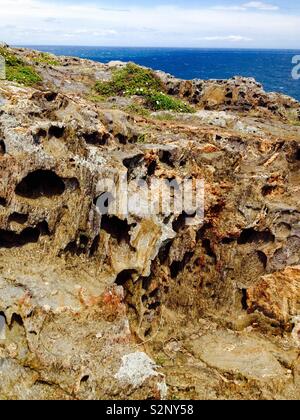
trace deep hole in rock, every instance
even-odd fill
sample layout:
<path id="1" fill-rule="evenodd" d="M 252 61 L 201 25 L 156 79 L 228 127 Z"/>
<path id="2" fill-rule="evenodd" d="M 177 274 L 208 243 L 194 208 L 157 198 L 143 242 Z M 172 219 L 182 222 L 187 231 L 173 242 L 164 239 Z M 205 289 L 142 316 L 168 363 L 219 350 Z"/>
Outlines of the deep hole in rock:
<path id="1" fill-rule="evenodd" d="M 61 138 L 64 136 L 65 131 L 65 127 L 61 126 L 63 127 L 52 125 L 49 129 L 48 133 L 50 137 Z"/>
<path id="2" fill-rule="evenodd" d="M 144 156 L 143 154 L 139 154 L 137 155 L 132 157 L 126 158 L 123 160 L 123 164 L 129 171 L 130 172 L 138 166 L 143 160 Z"/>
<path id="3" fill-rule="evenodd" d="M 270 185 L 265 185 L 262 189 L 262 195 L 265 197 L 272 194 L 276 189 L 278 187 Z"/>
<path id="4" fill-rule="evenodd" d="M 97 252 L 99 248 L 100 242 L 100 235 L 97 235 L 93 241 L 93 242 L 90 249 L 90 256 L 93 257 Z"/>
<path id="5" fill-rule="evenodd" d="M 90 377 L 89 375 L 84 375 L 86 376 L 83 376 L 80 382 L 82 384 L 83 384 L 89 381 Z"/>
<path id="6" fill-rule="evenodd" d="M 247 291 L 246 289 L 242 289 L 242 299 L 241 301 L 243 310 L 248 310 L 247 297 Z"/>
<path id="7" fill-rule="evenodd" d="M 160 290 L 161 289 L 157 288 L 156 289 L 152 291 L 149 295 L 150 298 L 154 298 L 159 296 L 160 294 Z"/>
<path id="8" fill-rule="evenodd" d="M 213 227 L 212 223 L 208 222 L 210 223 L 205 223 L 197 232 L 196 238 L 197 242 L 201 241 L 206 238 L 205 237 L 207 233 L 207 231 Z"/>
<path id="9" fill-rule="evenodd" d="M 298 148 L 298 150 L 296 152 L 296 156 L 295 157 L 297 161 L 300 161 L 300 148 Z"/>
<path id="10" fill-rule="evenodd" d="M 40 128 L 33 136 L 34 143 L 38 145 L 41 143 L 41 139 L 44 138 L 46 138 L 47 134 L 47 131 L 44 129 Z"/>
<path id="11" fill-rule="evenodd" d="M 49 227 L 47 221 L 44 221 L 40 223 L 37 226 L 37 227 L 39 231 L 41 236 L 49 236 L 51 233 L 49 229 Z"/>
<path id="12" fill-rule="evenodd" d="M 152 273 L 147 277 L 141 277 L 142 287 L 145 291 L 148 291 L 150 289 L 153 279 L 153 275 Z"/>
<path id="13" fill-rule="evenodd" d="M 229 245 L 235 242 L 237 240 L 234 238 L 226 237 L 228 238 L 223 238 L 221 242 L 221 243 L 225 245 Z"/>
<path id="14" fill-rule="evenodd" d="M 39 237 L 40 233 L 38 229 L 31 228 L 27 228 L 20 234 L 18 234 L 14 232 L 6 231 L 1 229 L 0 232 L 0 248 L 7 248 L 20 247 L 29 243 L 34 243 L 38 242 Z"/>
<path id="15" fill-rule="evenodd" d="M 115 281 L 115 284 L 119 286 L 123 286 L 124 285 L 129 281 L 131 280 L 133 275 L 136 274 L 136 270 L 124 270 L 120 273 L 119 273 Z"/>
<path id="16" fill-rule="evenodd" d="M 64 193 L 65 189 L 65 185 L 63 181 L 55 172 L 48 170 L 38 170 L 28 174 L 17 186 L 15 191 L 17 195 L 27 198 L 36 199 L 44 196 L 49 197 L 60 195 Z"/>
<path id="17" fill-rule="evenodd" d="M 57 98 L 58 94 L 59 93 L 53 92 L 46 92 L 44 95 L 45 99 L 49 102 L 51 102 L 55 100 Z"/>
<path id="18" fill-rule="evenodd" d="M 161 306 L 161 303 L 159 302 L 153 302 L 155 303 L 150 303 L 152 304 L 148 305 L 148 309 L 151 310 L 155 310 Z"/>
<path id="19" fill-rule="evenodd" d="M 268 262 L 268 258 L 265 253 L 261 251 L 257 251 L 257 254 L 264 268 L 265 269 L 266 269 Z"/>
<path id="20" fill-rule="evenodd" d="M 0 198 L 0 206 L 5 207 L 7 203 L 5 198 L 1 197 Z"/>
<path id="21" fill-rule="evenodd" d="M 24 327 L 24 323 L 22 317 L 18 314 L 14 313 L 12 316 L 10 325 L 10 329 L 12 329 L 14 325 L 15 324 L 16 324 L 21 327 Z"/>
<path id="22" fill-rule="evenodd" d="M 169 255 L 171 247 L 173 243 L 173 240 L 168 240 L 164 242 L 159 251 L 158 257 L 160 261 L 161 264 L 165 263 Z"/>
<path id="23" fill-rule="evenodd" d="M 126 145 L 128 141 L 128 137 L 120 133 L 116 135 L 116 138 L 120 144 L 125 145 Z"/>
<path id="24" fill-rule="evenodd" d="M 83 133 L 82 136 L 87 144 L 94 145 L 99 145 L 103 146 L 107 144 L 109 138 L 109 134 L 107 133 L 103 133 L 105 134 L 95 131 L 94 132 L 88 133 Z"/>
<path id="25" fill-rule="evenodd" d="M 80 248 L 85 249 L 87 247 L 89 240 L 89 238 L 88 237 L 84 235 L 80 235 L 79 244 Z"/>
<path id="26" fill-rule="evenodd" d="M 48 224 L 45 222 L 41 222 L 37 227 L 33 228 L 34 227 L 29 227 L 25 229 L 19 234 L 15 232 L 6 230 L 0 229 L 0 248 L 8 248 L 8 249 L 16 247 L 21 247 L 27 244 L 32 243 L 37 243 L 41 235 L 49 235 Z"/>
<path id="27" fill-rule="evenodd" d="M 188 253 L 186 253 L 184 259 L 181 261 L 174 261 L 171 265 L 170 267 L 171 277 L 174 279 L 184 270 L 186 265 L 189 263 L 192 258 L 194 254 L 195 253 L 190 252 Z"/>
<path id="28" fill-rule="evenodd" d="M 71 255 L 75 255 L 79 256 L 85 254 L 87 254 L 88 250 L 89 239 L 86 235 L 82 234 L 78 237 L 78 238 L 68 244 L 64 251 L 66 252 L 64 253 L 70 253 Z"/>
<path id="29" fill-rule="evenodd" d="M 148 167 L 147 174 L 148 176 L 152 176 L 154 175 L 157 168 L 157 163 L 156 161 L 152 161 L 149 165 Z"/>
<path id="30" fill-rule="evenodd" d="M 152 327 L 150 327 L 145 331 L 144 336 L 145 338 L 149 337 L 152 333 Z"/>
<path id="31" fill-rule="evenodd" d="M 15 212 L 9 216 L 8 222 L 15 222 L 19 224 L 25 224 L 28 220 L 28 216 L 27 214 L 23 214 Z"/>
<path id="32" fill-rule="evenodd" d="M 0 140 L 0 155 L 4 155 L 6 152 L 6 146 L 3 140 Z"/>
<path id="33" fill-rule="evenodd" d="M 254 243 L 259 243 L 261 242 L 266 243 L 273 242 L 275 241 L 275 237 L 269 230 L 263 231 L 256 231 L 255 229 L 251 228 L 243 230 L 240 236 L 237 241 L 239 245 L 242 245 Z"/>
<path id="34" fill-rule="evenodd" d="M 160 152 L 160 161 L 165 164 L 172 167 L 174 166 L 174 164 L 172 160 L 172 155 L 170 151 L 165 151 L 167 150 Z"/>
<path id="35" fill-rule="evenodd" d="M 75 241 L 71 241 L 65 248 L 64 251 L 66 254 L 70 253 L 68 254 L 74 255 L 78 255 L 78 248 L 76 240 Z"/>
<path id="36" fill-rule="evenodd" d="M 128 243 L 130 243 L 130 235 L 129 233 L 133 225 L 129 225 L 127 221 L 125 220 L 121 220 L 117 217 L 116 216 L 112 216 L 104 215 L 102 218 L 101 225 L 101 229 L 110 234 L 113 238 L 117 239 L 118 243 L 124 241 Z"/>
<path id="37" fill-rule="evenodd" d="M 184 212 L 175 220 L 174 221 L 172 225 L 174 231 L 178 233 L 180 230 L 186 226 L 186 220 L 188 217 L 188 215 Z"/>

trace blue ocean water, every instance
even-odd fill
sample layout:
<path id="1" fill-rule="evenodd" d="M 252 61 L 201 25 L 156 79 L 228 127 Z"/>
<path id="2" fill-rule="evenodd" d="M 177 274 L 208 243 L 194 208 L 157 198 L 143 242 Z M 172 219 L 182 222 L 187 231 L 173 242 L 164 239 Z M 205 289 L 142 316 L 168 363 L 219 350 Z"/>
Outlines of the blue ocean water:
<path id="1" fill-rule="evenodd" d="M 293 80 L 292 75 L 293 64 L 292 59 L 294 55 L 300 55 L 300 50 L 253 50 L 231 49 L 198 49 L 164 48 L 88 47 L 52 46 L 29 46 L 32 48 L 58 55 L 76 56 L 106 63 L 112 60 L 132 61 L 145 66 L 170 73 L 177 77 L 187 79 L 225 79 L 237 75 L 249 77 L 253 77 L 259 82 L 263 84 L 266 91 L 274 91 L 284 93 L 300 100 L 300 80 Z"/>

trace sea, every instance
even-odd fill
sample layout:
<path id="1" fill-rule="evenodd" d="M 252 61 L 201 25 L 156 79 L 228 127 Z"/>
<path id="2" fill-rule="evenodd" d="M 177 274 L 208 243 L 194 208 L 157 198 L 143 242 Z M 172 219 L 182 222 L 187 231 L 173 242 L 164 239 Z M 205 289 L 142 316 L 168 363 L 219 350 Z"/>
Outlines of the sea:
<path id="1" fill-rule="evenodd" d="M 300 70 L 298 71 L 299 79 L 295 80 L 292 76 L 294 66 L 293 57 L 298 55 L 300 60 L 300 50 L 272 50 L 238 49 L 206 49 L 184 48 L 151 48 L 139 47 L 133 48 L 121 47 L 41 46 L 32 45 L 27 47 L 59 55 L 74 56 L 104 63 L 114 60 L 129 61 L 158 70 L 162 70 L 177 77 L 185 79 L 226 79 L 235 76 L 253 77 L 264 86 L 265 90 L 269 92 L 279 92 L 293 97 L 300 101 Z"/>

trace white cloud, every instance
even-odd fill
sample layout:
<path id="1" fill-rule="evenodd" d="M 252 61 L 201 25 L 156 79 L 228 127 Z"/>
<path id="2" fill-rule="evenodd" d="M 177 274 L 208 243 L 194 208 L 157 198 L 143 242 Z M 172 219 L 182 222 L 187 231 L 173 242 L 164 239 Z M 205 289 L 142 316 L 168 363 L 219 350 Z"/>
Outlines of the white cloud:
<path id="1" fill-rule="evenodd" d="M 203 40 L 210 41 L 221 41 L 238 42 L 247 42 L 252 41 L 252 39 L 248 37 L 246 37 L 239 35 L 230 35 L 228 36 L 207 36 L 202 38 Z"/>
<path id="2" fill-rule="evenodd" d="M 1 26 L 0 21 L 0 40 L 13 44 L 64 44 L 75 45 L 176 46 L 201 47 L 209 45 L 214 41 L 214 46 L 226 46 L 232 43 L 242 47 L 247 42 L 247 47 L 258 47 L 299 48 L 300 42 L 300 32 L 299 17 L 282 13 L 269 3 L 257 2 L 250 2 L 225 8 L 200 7 L 188 8 L 182 8 L 174 6 L 134 6 L 122 9 L 115 9 L 88 3 L 78 4 L 36 0 L 0 0 L 1 21 L 6 23 Z M 10 25 L 14 25 L 14 29 L 10 29 Z"/>
<path id="3" fill-rule="evenodd" d="M 275 5 L 258 1 L 252 1 L 242 5 L 242 7 L 246 8 L 255 9 L 266 11 L 274 11 L 279 10 L 279 7 Z"/>
<path id="4" fill-rule="evenodd" d="M 252 1 L 237 5 L 220 5 L 213 7 L 216 10 L 238 11 L 247 11 L 251 10 L 262 11 L 272 11 L 272 12 L 280 10 L 280 8 L 276 5 L 271 4 L 258 1 Z"/>

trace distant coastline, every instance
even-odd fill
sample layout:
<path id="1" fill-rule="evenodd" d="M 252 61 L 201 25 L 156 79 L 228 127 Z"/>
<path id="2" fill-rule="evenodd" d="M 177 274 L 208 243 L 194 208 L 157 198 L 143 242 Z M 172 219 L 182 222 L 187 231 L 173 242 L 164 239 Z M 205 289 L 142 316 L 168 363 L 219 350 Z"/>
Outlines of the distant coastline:
<path id="1" fill-rule="evenodd" d="M 226 49 L 206 48 L 128 47 L 105 47 L 37 45 L 22 45 L 22 47 L 35 49 L 60 55 L 73 56 L 105 63 L 114 60 L 131 61 L 157 70 L 161 70 L 183 79 L 226 79 L 236 76 L 254 77 L 258 82 L 262 83 L 266 91 L 273 91 L 289 95 L 300 101 L 300 81 L 293 80 L 291 75 L 292 69 L 292 59 L 294 55 L 300 54 L 300 50 L 288 49 Z"/>

